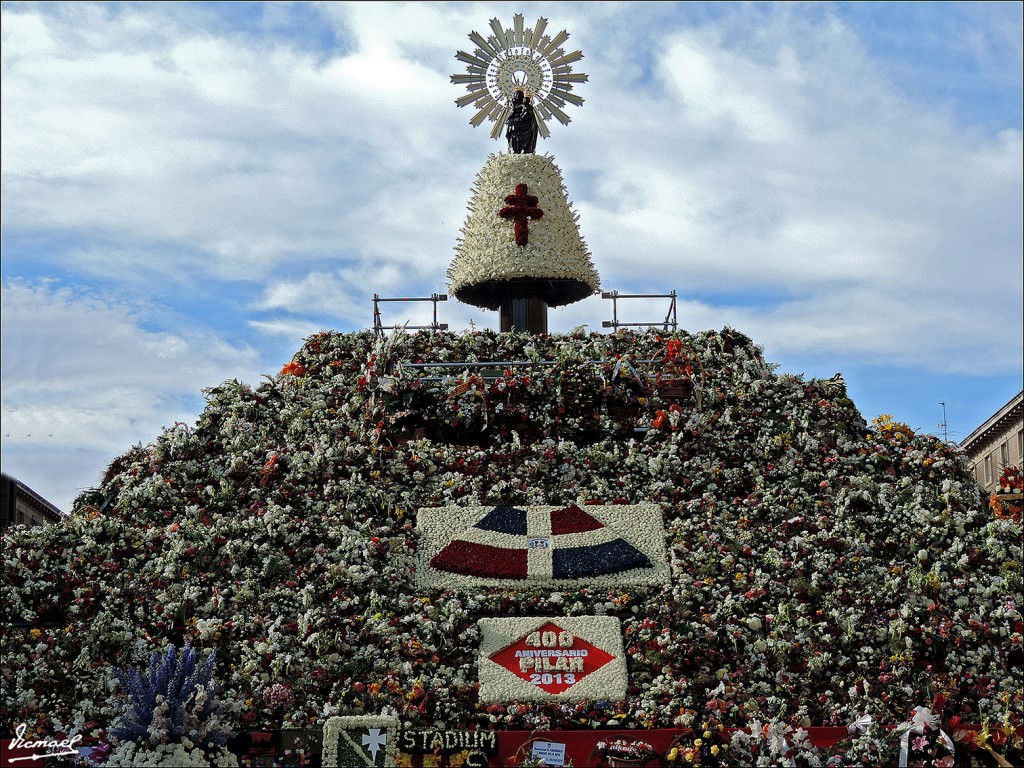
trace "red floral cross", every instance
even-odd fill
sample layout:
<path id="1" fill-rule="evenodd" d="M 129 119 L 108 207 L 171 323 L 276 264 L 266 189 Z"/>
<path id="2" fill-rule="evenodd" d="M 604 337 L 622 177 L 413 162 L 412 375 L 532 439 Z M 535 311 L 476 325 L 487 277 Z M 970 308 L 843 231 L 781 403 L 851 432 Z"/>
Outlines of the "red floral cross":
<path id="1" fill-rule="evenodd" d="M 515 194 L 506 196 L 505 201 L 508 205 L 500 210 L 498 214 L 500 217 L 514 221 L 514 234 L 517 245 L 524 246 L 528 244 L 528 223 L 530 219 L 536 220 L 542 218 L 543 212 L 537 205 L 539 200 L 536 196 L 528 194 L 528 185 L 519 183 L 515 188 Z"/>

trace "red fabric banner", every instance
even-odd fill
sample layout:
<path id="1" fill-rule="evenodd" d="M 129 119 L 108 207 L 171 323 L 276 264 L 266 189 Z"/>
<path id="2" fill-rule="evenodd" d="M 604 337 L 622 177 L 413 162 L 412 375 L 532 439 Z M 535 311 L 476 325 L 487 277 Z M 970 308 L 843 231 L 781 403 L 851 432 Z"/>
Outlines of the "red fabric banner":
<path id="1" fill-rule="evenodd" d="M 636 763 L 637 766 L 659 766 L 680 736 L 692 739 L 692 732 L 684 729 L 634 730 L 608 730 L 551 731 L 497 731 L 497 752 L 488 755 L 479 750 L 438 750 L 432 754 L 400 754 L 397 765 L 418 768 L 449 768 L 487 765 L 491 768 L 509 768 L 525 761 L 535 754 L 547 757 L 550 765 L 557 765 L 550 756 L 561 757 L 562 764 L 583 768 L 601 768 L 624 764 L 611 761 L 599 748 L 599 744 L 615 741 L 630 742 L 638 741 L 650 746 L 651 753 L 646 761 Z M 813 745 L 826 750 L 848 735 L 845 727 L 818 727 L 807 729 Z"/>

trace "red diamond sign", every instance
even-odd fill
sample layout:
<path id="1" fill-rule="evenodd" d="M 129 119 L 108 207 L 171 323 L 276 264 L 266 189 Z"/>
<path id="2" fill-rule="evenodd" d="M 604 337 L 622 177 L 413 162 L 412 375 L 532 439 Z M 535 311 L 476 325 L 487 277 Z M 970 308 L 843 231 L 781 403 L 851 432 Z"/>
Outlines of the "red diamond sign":
<path id="1" fill-rule="evenodd" d="M 550 621 L 549 622 L 488 657 L 494 662 L 526 682 L 549 694 L 563 693 L 592 673 L 615 660 L 614 656 Z"/>

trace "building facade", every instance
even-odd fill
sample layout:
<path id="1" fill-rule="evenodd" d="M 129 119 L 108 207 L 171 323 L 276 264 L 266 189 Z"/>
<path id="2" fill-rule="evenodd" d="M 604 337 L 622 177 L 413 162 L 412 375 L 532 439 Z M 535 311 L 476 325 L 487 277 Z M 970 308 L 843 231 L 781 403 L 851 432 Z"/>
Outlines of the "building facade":
<path id="1" fill-rule="evenodd" d="M 985 493 L 989 494 L 998 490 L 998 479 L 1006 466 L 1021 466 L 1024 453 L 1024 390 L 1015 396 L 959 444 L 970 459 L 979 485 Z"/>
<path id="2" fill-rule="evenodd" d="M 63 515 L 58 508 L 20 481 L 3 474 L 0 478 L 2 482 L 0 493 L 2 497 L 2 518 L 0 518 L 0 526 L 4 529 L 12 525 L 47 525 L 60 521 Z"/>

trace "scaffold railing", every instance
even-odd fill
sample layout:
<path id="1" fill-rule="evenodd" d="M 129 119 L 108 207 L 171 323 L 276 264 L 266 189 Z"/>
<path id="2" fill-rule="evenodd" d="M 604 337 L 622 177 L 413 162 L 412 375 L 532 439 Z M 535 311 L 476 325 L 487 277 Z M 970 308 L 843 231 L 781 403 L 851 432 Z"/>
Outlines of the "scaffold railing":
<path id="1" fill-rule="evenodd" d="M 603 321 L 602 327 L 617 330 L 622 327 L 642 327 L 651 328 L 660 326 L 666 331 L 678 329 L 677 312 L 677 292 L 673 290 L 668 294 L 625 294 L 614 291 L 602 292 L 601 298 L 612 300 L 612 321 Z M 618 319 L 618 299 L 657 299 L 665 298 L 670 300 L 668 311 L 664 319 L 659 322 L 623 322 Z"/>
<path id="2" fill-rule="evenodd" d="M 438 302 L 447 301 L 448 297 L 446 294 L 439 294 L 435 293 L 428 297 L 380 297 L 376 292 L 373 296 L 373 324 L 374 332 L 378 335 L 382 335 L 385 330 L 392 330 L 400 328 L 411 330 L 448 330 L 448 324 L 438 322 Z M 428 325 L 411 325 L 405 324 L 383 325 L 379 304 L 385 302 L 425 302 L 426 300 L 433 303 L 433 321 Z"/>

